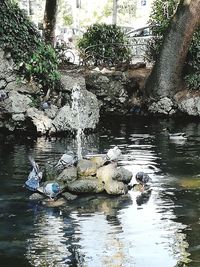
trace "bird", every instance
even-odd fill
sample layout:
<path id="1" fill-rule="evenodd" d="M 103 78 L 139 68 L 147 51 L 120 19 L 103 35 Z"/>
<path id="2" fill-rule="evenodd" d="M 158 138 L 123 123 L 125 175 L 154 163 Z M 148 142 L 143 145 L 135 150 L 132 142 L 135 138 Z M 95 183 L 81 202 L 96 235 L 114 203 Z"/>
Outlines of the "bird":
<path id="1" fill-rule="evenodd" d="M 43 172 L 39 170 L 39 166 L 38 165 L 35 161 L 30 155 L 29 158 L 28 156 L 30 162 L 32 166 L 32 169 L 30 173 L 29 174 L 27 181 L 25 182 L 25 186 L 31 191 L 37 191 L 37 189 L 38 189 L 40 185 L 40 181 L 41 181 L 43 176 Z"/>
<path id="2" fill-rule="evenodd" d="M 5 90 L 0 90 L 0 101 L 3 101 L 9 97 L 8 94 L 8 92 L 3 91 Z"/>
<path id="3" fill-rule="evenodd" d="M 116 146 L 113 148 L 108 150 L 107 154 L 106 155 L 106 160 L 109 161 L 117 161 L 119 157 L 120 157 L 122 153 L 120 149 L 119 150 L 118 146 Z"/>
<path id="4" fill-rule="evenodd" d="M 50 109 L 51 105 L 50 101 L 45 101 L 41 103 L 41 109 L 44 111 L 48 109 Z"/>
<path id="5" fill-rule="evenodd" d="M 64 153 L 61 157 L 58 162 L 55 166 L 57 168 L 62 168 L 62 167 L 66 168 L 77 164 L 77 158 L 78 157 L 74 156 Z"/>
<path id="6" fill-rule="evenodd" d="M 51 199 L 55 199 L 59 194 L 61 191 L 60 185 L 56 182 L 52 182 L 50 183 L 46 183 L 46 184 L 42 186 L 37 189 L 38 192 L 42 193 Z"/>
<path id="7" fill-rule="evenodd" d="M 182 132 L 174 133 L 170 133 L 169 128 L 164 129 L 167 130 L 168 136 L 170 140 L 187 140 L 187 138 L 186 134 Z"/>
<path id="8" fill-rule="evenodd" d="M 147 173 L 142 172 L 138 172 L 135 177 L 137 182 L 141 185 L 142 185 L 143 189 L 147 183 L 152 181 L 152 180 Z"/>

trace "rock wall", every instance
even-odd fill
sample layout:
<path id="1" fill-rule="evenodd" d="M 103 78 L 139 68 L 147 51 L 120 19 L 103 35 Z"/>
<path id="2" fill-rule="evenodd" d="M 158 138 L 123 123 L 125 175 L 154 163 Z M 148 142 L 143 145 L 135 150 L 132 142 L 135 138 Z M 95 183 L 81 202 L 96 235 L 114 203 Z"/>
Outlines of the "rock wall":
<path id="1" fill-rule="evenodd" d="M 200 92 L 193 90 L 184 89 L 171 97 L 163 96 L 159 100 L 155 101 L 145 98 L 143 90 L 145 82 L 151 70 L 150 68 L 146 68 L 143 64 L 136 64 L 126 70 L 114 71 L 103 69 L 104 70 L 95 69 L 85 74 L 86 85 L 87 89 L 96 95 L 101 104 L 101 114 L 109 113 L 122 114 L 147 115 L 151 114 L 156 115 L 174 116 L 183 114 L 191 116 L 200 116 Z"/>
<path id="2" fill-rule="evenodd" d="M 94 94 L 86 90 L 85 83 L 85 79 L 79 74 L 74 74 L 62 73 L 63 88 L 58 92 L 52 92 L 48 100 L 45 99 L 46 96 L 42 90 L 34 84 L 28 84 L 24 82 L 17 83 L 18 79 L 14 72 L 14 64 L 9 54 L 4 53 L 4 51 L 0 49 L 0 128 L 12 131 L 20 130 L 21 131 L 26 131 L 43 135 L 47 134 L 51 135 L 67 131 L 74 131 L 74 128 L 76 117 L 72 112 L 71 105 L 71 95 L 73 87 L 80 86 L 81 90 L 81 96 L 84 102 L 84 119 L 82 115 L 82 120 L 86 121 L 85 128 L 94 128 L 98 122 L 99 118 L 99 102 Z M 87 119 L 92 112 L 92 119 L 86 120 Z"/>
<path id="3" fill-rule="evenodd" d="M 125 69 L 121 66 L 120 70 L 112 70 L 104 69 L 100 70 L 97 68 L 85 74 L 86 88 L 97 96 L 101 106 L 101 114 L 113 113 L 117 114 L 138 113 L 140 114 L 142 111 L 142 97 L 143 93 L 142 89 L 144 85 L 146 79 L 150 73 L 150 69 L 144 67 L 144 63 L 139 63 L 131 66 L 129 69 Z"/>
<path id="4" fill-rule="evenodd" d="M 182 90 L 170 98 L 166 96 L 161 98 L 155 102 L 148 101 L 143 93 L 143 88 L 146 80 L 151 70 L 145 67 L 143 63 L 134 65 L 130 68 L 126 69 L 122 67 L 118 70 L 98 69 L 83 71 L 82 74 L 77 70 L 71 71 L 63 71 L 61 77 L 63 88 L 58 92 L 53 91 L 48 99 L 50 103 L 47 108 L 43 108 L 42 104 L 46 101 L 44 92 L 34 84 L 22 82 L 20 84 L 17 77 L 14 73 L 14 65 L 11 56 L 0 49 L 0 127 L 12 131 L 20 130 L 43 135 L 48 134 L 52 135 L 62 132 L 77 130 L 76 123 L 77 117 L 73 114 L 71 106 L 71 97 L 72 89 L 77 85 L 81 86 L 82 102 L 81 114 L 80 121 L 85 122 L 86 128 L 94 128 L 98 122 L 99 118 L 99 114 L 104 115 L 112 113 L 121 115 L 129 113 L 139 115 L 154 114 L 171 116 L 181 113 L 193 116 L 200 116 L 200 93 L 196 91 Z"/>

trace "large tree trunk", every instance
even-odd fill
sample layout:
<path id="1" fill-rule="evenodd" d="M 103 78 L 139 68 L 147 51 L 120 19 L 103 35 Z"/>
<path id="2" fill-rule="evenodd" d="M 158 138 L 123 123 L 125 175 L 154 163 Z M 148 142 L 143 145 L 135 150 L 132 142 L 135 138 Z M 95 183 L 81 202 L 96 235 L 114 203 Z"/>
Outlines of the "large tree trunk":
<path id="1" fill-rule="evenodd" d="M 48 43 L 54 45 L 55 37 L 55 28 L 56 24 L 57 6 L 57 0 L 46 0 L 46 3 L 44 17 L 43 24 L 44 32 L 43 32 L 46 43 Z"/>
<path id="2" fill-rule="evenodd" d="M 200 23 L 200 0 L 181 0 L 176 13 L 172 20 L 169 28 L 164 38 L 163 43 L 160 54 L 146 83 L 145 87 L 145 91 L 149 97 L 156 99 L 166 96 L 172 96 L 178 91 L 182 88 L 183 84 L 182 74 L 184 65 L 192 37 L 194 32 Z"/>

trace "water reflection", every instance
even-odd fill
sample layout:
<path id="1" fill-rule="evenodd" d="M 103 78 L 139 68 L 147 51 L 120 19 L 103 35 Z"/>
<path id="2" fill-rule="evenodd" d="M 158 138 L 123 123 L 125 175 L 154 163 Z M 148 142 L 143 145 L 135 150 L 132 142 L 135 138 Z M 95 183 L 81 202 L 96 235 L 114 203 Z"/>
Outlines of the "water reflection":
<path id="1" fill-rule="evenodd" d="M 59 211 L 54 212 L 52 209 L 48 209 L 42 214 L 37 215 L 35 218 L 34 227 L 32 236 L 27 241 L 27 249 L 26 256 L 30 263 L 34 266 L 65 266 L 69 261 L 68 257 L 72 254 L 68 251 L 68 247 L 66 243 L 67 239 L 65 236 L 65 232 L 67 231 L 67 224 L 63 222 L 63 217 Z M 71 227 L 70 223 L 68 226 Z"/>
<path id="2" fill-rule="evenodd" d="M 178 266 L 199 267 L 200 256 L 200 239 L 198 234 L 200 229 L 199 211 L 200 213 L 200 199 L 199 179 L 200 170 L 199 159 L 200 143 L 200 122 L 185 123 L 161 120 L 157 121 L 126 118 L 121 125 L 115 119 L 108 124 L 104 122 L 104 129 L 94 134 L 87 135 L 83 143 L 83 155 L 105 153 L 112 145 L 118 145 L 124 154 L 119 163 L 134 174 L 131 183 L 135 185 L 135 174 L 139 171 L 143 171 L 149 174 L 153 181 L 150 189 L 145 192 L 130 190 L 126 196 L 120 197 L 111 197 L 100 195 L 82 197 L 62 208 L 53 209 L 44 207 L 37 203 L 29 203 L 21 186 L 24 182 L 29 171 L 28 154 L 32 154 L 42 168 L 48 160 L 56 162 L 64 150 L 76 152 L 76 140 L 72 137 L 30 140 L 0 137 L 0 166 L 1 192 L 0 203 L 1 215 L 0 226 L 2 230 L 0 242 L 0 259 L 9 258 L 11 262 L 4 266 L 13 266 L 16 258 L 21 259 L 20 267 L 27 266 L 27 260 L 31 266 L 85 266 L 100 267 L 104 266 L 113 267 L 129 266 L 144 267 L 173 267 Z M 166 126 L 184 132 L 188 135 L 188 140 L 183 144 L 172 143 L 162 131 Z"/>

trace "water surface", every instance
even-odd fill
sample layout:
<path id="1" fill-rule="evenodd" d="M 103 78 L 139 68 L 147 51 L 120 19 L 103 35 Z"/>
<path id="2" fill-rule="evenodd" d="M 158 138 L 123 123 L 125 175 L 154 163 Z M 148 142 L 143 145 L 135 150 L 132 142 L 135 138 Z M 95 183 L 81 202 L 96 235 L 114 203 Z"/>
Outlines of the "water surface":
<path id="1" fill-rule="evenodd" d="M 119 164 L 132 172 L 134 176 L 139 171 L 147 172 L 153 181 L 150 191 L 144 194 L 130 190 L 127 195 L 118 197 L 110 197 L 104 194 L 98 195 L 83 196 L 61 208 L 48 208 L 39 203 L 28 200 L 30 193 L 23 188 L 23 184 L 30 170 L 30 166 L 27 155 L 32 154 L 42 168 L 47 161 L 57 161 L 62 153 L 67 150 L 76 152 L 77 147 L 76 142 L 72 137 L 54 138 L 50 139 L 40 138 L 35 139 L 23 136 L 11 136 L 0 135 L 0 245 L 0 266 L 46 266 L 129 267 L 178 267 L 182 266 L 195 267 L 200 267 L 200 204 L 200 166 L 199 162 L 200 148 L 200 121 L 188 121 L 184 123 L 177 120 L 153 120 L 129 117 L 123 118 L 118 117 L 100 123 L 97 132 L 86 136 L 82 149 L 82 155 L 103 154 L 114 145 L 118 145 L 121 149 L 123 154 Z M 171 142 L 163 129 L 169 127 L 174 131 L 183 131 L 189 136 L 187 142 Z M 136 183 L 134 177 L 132 183 Z"/>

